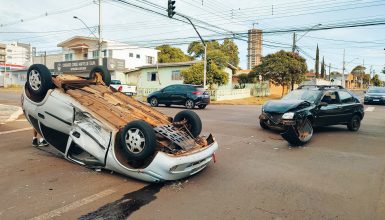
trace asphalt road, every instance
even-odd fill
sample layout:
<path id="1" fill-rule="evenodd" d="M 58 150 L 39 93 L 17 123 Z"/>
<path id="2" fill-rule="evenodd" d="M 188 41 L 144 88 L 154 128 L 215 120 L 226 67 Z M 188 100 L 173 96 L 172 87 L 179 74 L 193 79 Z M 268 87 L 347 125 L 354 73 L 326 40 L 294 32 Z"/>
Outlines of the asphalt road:
<path id="1" fill-rule="evenodd" d="M 348 131 L 345 126 L 333 126 L 316 130 L 313 139 L 306 147 L 292 148 L 275 132 L 263 130 L 259 127 L 257 117 L 260 111 L 260 106 L 220 106 L 212 105 L 204 110 L 195 110 L 201 117 L 204 124 L 204 133 L 212 132 L 220 145 L 216 162 L 199 174 L 184 180 L 162 184 L 150 184 L 105 171 L 97 172 L 71 163 L 57 157 L 51 147 L 40 150 L 31 146 L 31 130 L 20 131 L 5 134 L 1 132 L 29 127 L 28 123 L 22 117 L 17 121 L 0 126 L 0 166 L 3 170 L 0 174 L 0 219 L 46 219 L 50 218 L 61 219 L 126 219 L 230 219 L 385 219 L 385 106 L 366 106 L 367 111 L 360 130 L 356 133 Z M 172 116 L 183 108 L 170 108 L 158 107 L 159 110 Z"/>

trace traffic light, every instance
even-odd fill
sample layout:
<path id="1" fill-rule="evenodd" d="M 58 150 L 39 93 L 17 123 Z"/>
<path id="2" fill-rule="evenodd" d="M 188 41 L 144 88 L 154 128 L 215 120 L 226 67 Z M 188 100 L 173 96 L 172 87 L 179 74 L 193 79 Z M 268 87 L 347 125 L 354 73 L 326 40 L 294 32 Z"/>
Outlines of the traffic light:
<path id="1" fill-rule="evenodd" d="M 170 0 L 168 0 L 168 8 L 167 10 L 169 19 L 170 18 L 171 18 L 177 13 L 173 10 L 175 10 L 175 6 L 174 6 L 176 1 Z"/>

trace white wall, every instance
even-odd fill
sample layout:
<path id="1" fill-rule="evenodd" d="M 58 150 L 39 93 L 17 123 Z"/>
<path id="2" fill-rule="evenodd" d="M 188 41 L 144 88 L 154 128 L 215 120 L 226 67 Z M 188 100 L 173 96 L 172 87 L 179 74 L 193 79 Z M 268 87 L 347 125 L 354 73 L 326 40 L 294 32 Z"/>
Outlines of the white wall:
<path id="1" fill-rule="evenodd" d="M 18 65 L 29 66 L 31 63 L 32 65 L 32 56 L 31 52 L 32 52 L 30 45 L 29 47 L 25 46 L 20 46 L 16 43 L 11 43 L 13 44 L 8 44 L 6 47 L 6 62 L 9 64 L 14 64 Z"/>

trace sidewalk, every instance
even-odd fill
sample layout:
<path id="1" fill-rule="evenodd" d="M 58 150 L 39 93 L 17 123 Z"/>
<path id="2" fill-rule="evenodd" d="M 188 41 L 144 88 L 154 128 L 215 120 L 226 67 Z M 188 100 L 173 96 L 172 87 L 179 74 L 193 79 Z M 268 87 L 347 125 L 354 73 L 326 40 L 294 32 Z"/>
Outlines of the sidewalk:
<path id="1" fill-rule="evenodd" d="M 7 105 L 0 104 L 0 124 L 16 120 L 21 114 L 23 114 L 22 108 L 17 106 Z"/>

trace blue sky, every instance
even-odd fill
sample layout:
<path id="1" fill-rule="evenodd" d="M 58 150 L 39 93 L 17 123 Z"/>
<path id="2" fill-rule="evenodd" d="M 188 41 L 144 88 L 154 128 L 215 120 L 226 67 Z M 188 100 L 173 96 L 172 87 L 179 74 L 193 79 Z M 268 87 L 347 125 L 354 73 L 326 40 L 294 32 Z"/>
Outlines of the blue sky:
<path id="1" fill-rule="evenodd" d="M 381 0 L 294 0 L 290 1 L 284 0 L 258 1 L 240 0 L 236 1 L 224 0 L 176 0 L 176 11 L 216 26 L 209 27 L 218 33 L 198 28 L 206 40 L 218 37 L 213 35 L 230 36 L 230 32 L 243 33 L 254 26 L 265 31 L 301 27 L 309 28 L 317 24 L 324 26 L 335 23 L 350 23 L 360 20 L 376 19 L 385 21 L 385 1 Z M 60 42 L 74 35 L 91 35 L 78 20 L 73 19 L 74 14 L 81 18 L 90 26 L 95 26 L 98 22 L 98 5 L 91 0 L 72 0 L 60 1 L 38 0 L 33 1 L 23 0 L 10 1 L 6 0 L 0 0 L 0 42 L 10 42 L 16 40 L 26 43 L 30 43 L 40 51 L 47 51 L 52 54 L 60 49 L 55 46 Z M 357 65 L 364 63 L 368 72 L 371 67 L 378 74 L 385 65 L 385 25 L 376 26 L 329 30 L 311 31 L 301 38 L 304 32 L 297 33 L 300 39 L 297 44 L 300 48 L 300 52 L 307 60 L 309 69 L 314 69 L 315 47 L 319 45 L 321 59 L 323 55 L 327 64 L 331 64 L 332 70 L 341 71 L 342 67 L 343 48 L 346 52 L 347 72 Z M 192 27 L 187 24 L 118 3 L 112 0 L 104 0 L 102 4 L 102 12 L 103 38 L 129 43 L 133 45 L 153 46 L 157 43 L 179 38 L 174 43 L 185 51 L 187 47 L 186 42 L 191 39 L 199 40 Z M 292 33 L 283 34 L 264 34 L 264 43 L 263 54 L 267 55 L 281 49 L 291 51 Z M 162 9 L 151 6 L 152 3 L 166 7 L 167 0 L 125 0 L 166 14 Z M 242 40 L 235 40 L 239 48 L 241 62 L 240 66 L 245 69 L 247 62 L 246 57 L 247 43 Z M 197 21 L 198 26 L 208 26 Z M 380 75 L 385 80 L 384 74 Z"/>

